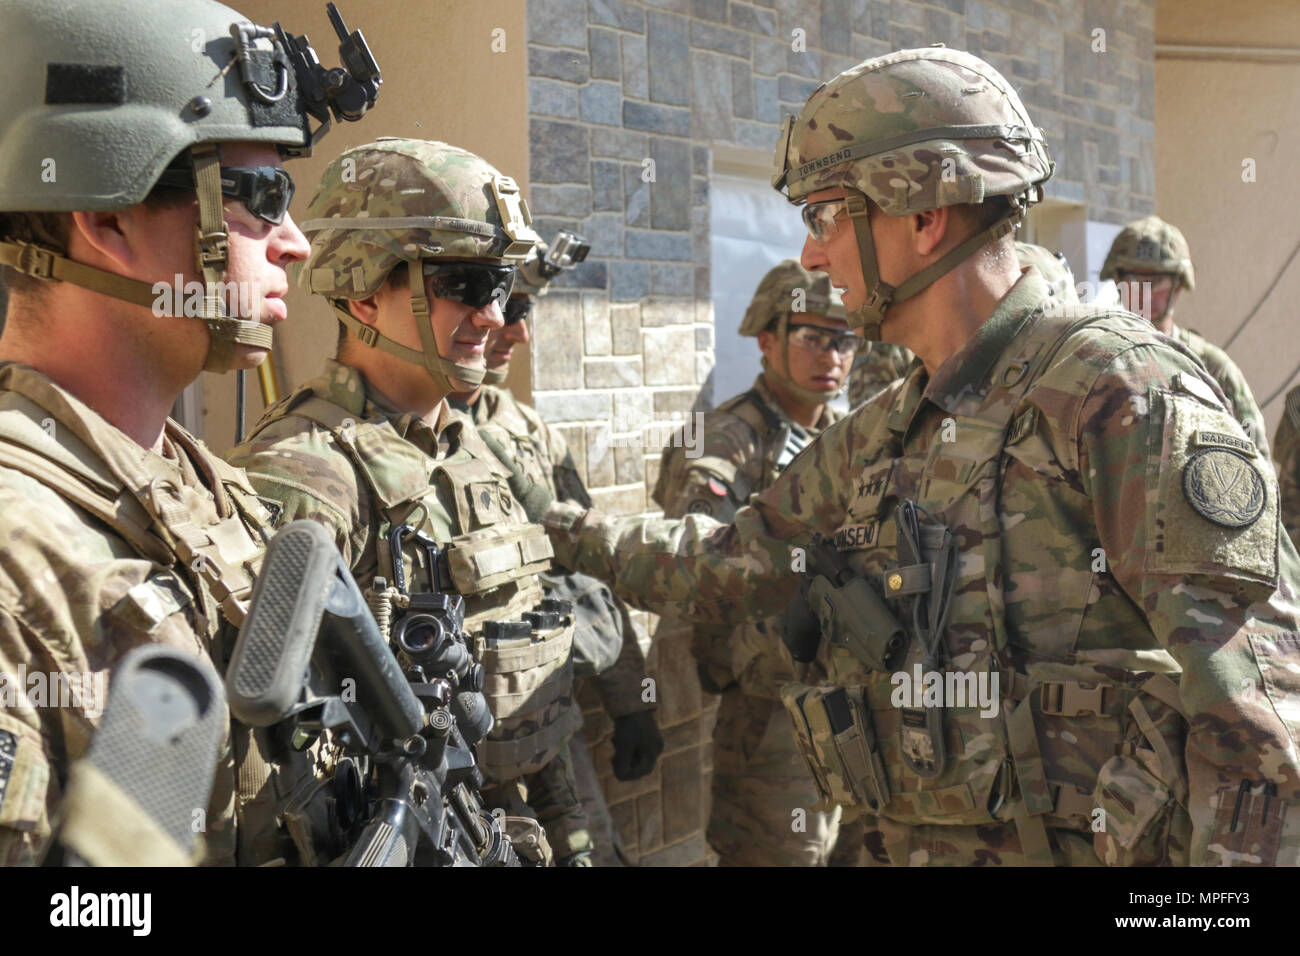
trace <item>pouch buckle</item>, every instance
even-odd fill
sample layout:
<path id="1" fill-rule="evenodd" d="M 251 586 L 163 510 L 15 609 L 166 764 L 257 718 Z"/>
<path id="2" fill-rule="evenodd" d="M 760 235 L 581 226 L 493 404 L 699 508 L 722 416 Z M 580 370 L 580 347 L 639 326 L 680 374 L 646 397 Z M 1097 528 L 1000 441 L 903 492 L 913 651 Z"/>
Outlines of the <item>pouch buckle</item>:
<path id="1" fill-rule="evenodd" d="M 1091 686 L 1071 681 L 1048 681 L 1041 685 L 1041 711 L 1044 715 L 1068 717 L 1081 716 L 1105 716 L 1105 692 L 1111 689 L 1112 685 L 1101 683 Z"/>

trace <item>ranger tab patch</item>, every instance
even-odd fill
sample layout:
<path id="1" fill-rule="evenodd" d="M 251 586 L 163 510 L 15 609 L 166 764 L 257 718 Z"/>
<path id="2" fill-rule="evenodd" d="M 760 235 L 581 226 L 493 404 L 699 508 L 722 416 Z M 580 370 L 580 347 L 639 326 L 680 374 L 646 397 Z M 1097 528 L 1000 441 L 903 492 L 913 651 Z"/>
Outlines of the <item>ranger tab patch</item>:
<path id="1" fill-rule="evenodd" d="M 1238 528 L 1249 526 L 1258 519 L 1266 504 L 1266 489 L 1264 480 L 1255 465 L 1239 453 L 1212 446 L 1197 452 L 1188 459 L 1183 476 L 1184 493 L 1193 509 L 1208 520 L 1223 527 Z"/>

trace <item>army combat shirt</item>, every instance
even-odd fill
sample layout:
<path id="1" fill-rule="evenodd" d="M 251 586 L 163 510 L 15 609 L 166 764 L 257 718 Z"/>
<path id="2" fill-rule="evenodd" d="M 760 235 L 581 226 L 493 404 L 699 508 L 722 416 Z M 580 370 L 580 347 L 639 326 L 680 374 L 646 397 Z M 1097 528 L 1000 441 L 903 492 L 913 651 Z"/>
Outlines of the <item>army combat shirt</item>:
<path id="1" fill-rule="evenodd" d="M 904 497 L 937 503 L 976 486 L 979 507 L 946 518 L 961 551 L 951 619 L 942 637 L 945 659 L 958 663 L 989 659 L 1010 674 L 1043 662 L 1145 672 L 1180 673 L 1181 703 L 1190 725 L 1184 746 L 1193 863 L 1241 862 L 1224 848 L 1235 796 L 1265 783 L 1275 820 L 1292 808 L 1278 862 L 1299 863 L 1300 762 L 1296 749 L 1300 680 L 1300 557 L 1279 529 L 1276 479 L 1195 357 L 1132 315 L 1111 314 L 1065 336 L 1051 359 L 1019 351 L 1044 319 L 1045 283 L 1032 271 L 1024 274 L 974 336 L 931 377 L 922 365 L 824 433 L 726 526 L 696 514 L 683 519 L 614 518 L 556 503 L 545 518 L 560 561 L 606 579 L 631 603 L 715 623 L 774 613 L 798 593 L 797 554 L 815 531 L 833 537 L 854 570 L 876 581 L 896 556 L 891 508 Z M 1001 452 L 982 464 L 975 452 L 963 465 L 963 444 L 980 445 L 981 422 L 1040 357 L 1045 363 L 1012 406 L 991 418 L 1009 422 Z M 870 673 L 844 648 L 822 642 L 819 654 L 837 684 L 862 683 L 872 698 L 889 694 L 889 674 Z M 1044 757 L 1068 773 L 1076 750 L 1039 735 Z M 918 790 L 886 756 L 895 790 Z M 975 761 L 977 735 L 956 759 Z M 1263 797 L 1242 813 L 1269 813 Z"/>

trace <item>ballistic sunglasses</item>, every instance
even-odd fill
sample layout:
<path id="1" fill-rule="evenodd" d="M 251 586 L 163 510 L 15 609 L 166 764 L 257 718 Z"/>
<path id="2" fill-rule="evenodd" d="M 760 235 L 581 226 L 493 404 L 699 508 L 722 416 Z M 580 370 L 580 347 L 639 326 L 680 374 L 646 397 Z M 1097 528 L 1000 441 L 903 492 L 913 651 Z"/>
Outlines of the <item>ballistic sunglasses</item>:
<path id="1" fill-rule="evenodd" d="M 512 298 L 506 304 L 504 311 L 504 321 L 506 326 L 515 324 L 528 318 L 533 308 L 533 301 L 528 298 Z"/>
<path id="2" fill-rule="evenodd" d="M 517 268 L 512 265 L 502 266 L 465 262 L 452 262 L 448 263 L 424 262 L 423 275 L 434 277 L 433 288 L 433 297 L 453 300 L 475 309 L 480 309 L 495 301 L 505 308 L 512 290 Z"/>
<path id="3" fill-rule="evenodd" d="M 801 208 L 802 218 L 810 236 L 818 243 L 824 243 L 831 239 L 838 230 L 838 220 L 841 213 L 848 213 L 848 204 L 846 199 L 833 199 L 808 203 Z"/>
<path id="4" fill-rule="evenodd" d="M 251 214 L 273 225 L 279 225 L 287 212 L 295 189 L 293 180 L 284 169 L 269 166 L 251 167 L 238 167 L 220 166 L 221 191 L 224 196 L 239 200 Z M 196 189 L 193 170 L 184 169 L 168 169 L 159 177 L 158 184 L 183 189 Z"/>
<path id="5" fill-rule="evenodd" d="M 790 341 L 807 350 L 818 354 L 834 349 L 840 356 L 852 357 L 865 341 L 854 333 L 842 333 L 819 326 L 804 324 L 790 324 L 788 328 Z"/>

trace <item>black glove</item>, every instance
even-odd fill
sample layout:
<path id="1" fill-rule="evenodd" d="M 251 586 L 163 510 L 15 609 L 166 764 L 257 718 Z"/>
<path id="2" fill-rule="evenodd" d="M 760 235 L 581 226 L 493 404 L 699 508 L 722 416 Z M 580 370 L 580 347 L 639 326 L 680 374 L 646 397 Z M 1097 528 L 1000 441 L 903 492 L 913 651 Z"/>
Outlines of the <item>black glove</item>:
<path id="1" fill-rule="evenodd" d="M 665 746 L 653 711 L 642 711 L 615 718 L 613 738 L 614 750 L 612 765 L 615 777 L 622 782 L 641 778 L 651 771 Z"/>
<path id="2" fill-rule="evenodd" d="M 484 443 L 500 462 L 511 472 L 508 483 L 514 497 L 521 503 L 530 522 L 540 523 L 542 517 L 556 499 L 554 495 L 545 485 L 535 482 L 525 474 L 518 462 L 516 457 L 507 452 L 495 437 L 484 431 L 478 431 Z"/>

